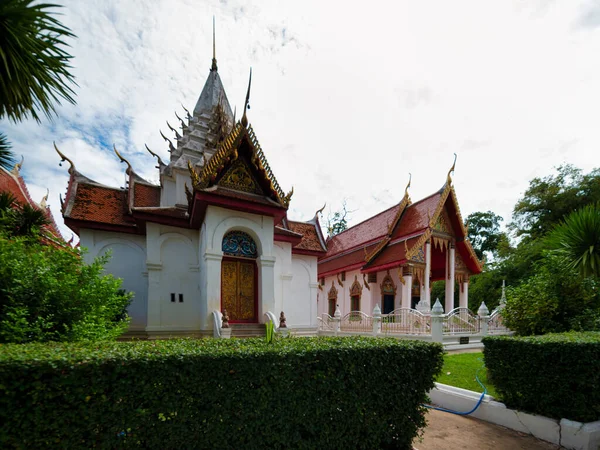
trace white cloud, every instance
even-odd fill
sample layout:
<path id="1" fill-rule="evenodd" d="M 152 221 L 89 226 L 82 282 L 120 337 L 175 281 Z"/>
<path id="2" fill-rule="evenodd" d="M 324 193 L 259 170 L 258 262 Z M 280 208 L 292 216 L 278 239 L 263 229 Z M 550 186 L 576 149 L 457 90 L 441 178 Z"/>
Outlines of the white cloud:
<path id="1" fill-rule="evenodd" d="M 175 125 L 174 111 L 193 108 L 208 73 L 212 51 L 211 16 L 217 20 L 217 54 L 219 69 L 231 104 L 242 107 L 250 65 L 254 69 L 249 118 L 283 190 L 295 187 L 290 216 L 308 220 L 325 201 L 336 209 L 346 197 L 355 223 L 399 201 L 411 172 L 413 201 L 430 194 L 443 185 L 455 151 L 459 155 L 454 179 L 463 214 L 490 209 L 509 220 L 512 208 L 532 177 L 549 175 L 553 167 L 569 161 L 587 171 L 597 165 L 596 151 L 600 144 L 597 122 L 600 106 L 600 27 L 593 25 L 597 12 L 593 2 L 542 1 L 538 2 L 371 2 L 367 5 L 350 2 L 262 2 L 169 0 L 103 1 L 65 1 L 62 19 L 79 38 L 71 43 L 78 84 L 76 106 L 63 105 L 55 124 L 0 124 L 13 142 L 17 154 L 25 154 L 24 174 L 36 199 L 49 187 L 53 209 L 58 220 L 58 194 L 67 188 L 66 167 L 60 168 L 51 144 L 54 139 L 83 173 L 106 184 L 122 185 L 124 169 L 110 149 L 114 142 L 140 173 L 156 181 L 155 161 L 144 151 L 144 143 L 167 159 L 166 147 L 158 131 L 167 131 L 166 120 Z"/>

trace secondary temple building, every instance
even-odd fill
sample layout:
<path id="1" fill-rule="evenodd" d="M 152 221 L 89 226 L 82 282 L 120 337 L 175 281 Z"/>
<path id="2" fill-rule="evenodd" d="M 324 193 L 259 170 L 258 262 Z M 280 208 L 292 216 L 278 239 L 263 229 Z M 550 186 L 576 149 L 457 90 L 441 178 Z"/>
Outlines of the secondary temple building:
<path id="1" fill-rule="evenodd" d="M 358 309 L 370 313 L 376 304 L 381 304 L 385 313 L 397 308 L 414 306 L 417 298 L 430 305 L 429 290 L 431 280 L 446 279 L 448 292 L 446 308 L 452 309 L 451 300 L 455 279 L 461 286 L 461 305 L 466 305 L 469 275 L 481 272 L 481 265 L 467 240 L 450 176 L 441 191 L 412 204 L 407 191 L 399 204 L 328 240 L 324 239 L 317 214 L 308 222 L 291 221 L 287 214 L 293 192 L 284 193 L 270 167 L 244 111 L 243 118 L 236 122 L 218 73 L 217 62 L 213 54 L 212 67 L 192 114 L 186 110 L 186 120 L 181 119 L 181 133 L 174 129 L 176 145 L 163 135 L 169 146 L 170 160 L 165 164 L 158 155 L 147 149 L 157 159 L 160 185 L 155 185 L 140 177 L 128 161 L 115 149 L 115 153 L 126 166 L 127 184 L 125 188 L 106 186 L 80 173 L 70 159 L 56 148 L 63 161 L 68 161 L 70 176 L 66 195 L 61 204 L 65 224 L 77 234 L 89 260 L 109 251 L 113 254 L 105 270 L 123 279 L 123 288 L 136 293 L 128 312 L 131 318 L 130 333 L 139 336 L 213 335 L 219 311 L 227 311 L 231 323 L 246 324 L 265 323 L 267 311 L 276 314 L 285 311 L 288 326 L 298 332 L 315 333 L 317 328 L 317 316 L 326 313 L 333 315 L 338 304 L 343 313 Z"/>

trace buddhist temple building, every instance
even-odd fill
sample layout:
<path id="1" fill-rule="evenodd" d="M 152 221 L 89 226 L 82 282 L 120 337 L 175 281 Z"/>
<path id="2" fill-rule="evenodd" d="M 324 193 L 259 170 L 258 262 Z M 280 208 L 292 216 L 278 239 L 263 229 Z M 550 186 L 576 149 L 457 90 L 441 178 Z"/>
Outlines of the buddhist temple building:
<path id="1" fill-rule="evenodd" d="M 166 162 L 148 148 L 149 153 L 156 159 L 160 185 L 153 184 L 142 178 L 116 147 L 115 154 L 125 166 L 127 182 L 124 188 L 103 185 L 78 171 L 74 162 L 56 148 L 62 160 L 69 163 L 69 183 L 62 207 L 65 224 L 80 236 L 80 245 L 88 250 L 85 256 L 90 260 L 109 251 L 113 254 L 105 270 L 123 279 L 123 287 L 135 294 L 128 311 L 131 318 L 130 334 L 141 337 L 186 336 L 213 336 L 215 311 L 226 311 L 231 324 L 264 324 L 267 312 L 287 314 L 287 324 L 300 332 L 313 333 L 317 324 L 317 259 L 327 251 L 317 216 L 307 223 L 290 220 L 287 215 L 294 189 L 285 193 L 272 171 L 246 114 L 250 91 L 250 81 L 243 116 L 236 122 L 218 71 L 215 53 L 206 82 L 191 114 L 187 109 L 178 130 L 170 126 L 175 142 L 163 134 L 171 158 Z"/>
<path id="2" fill-rule="evenodd" d="M 358 310 L 370 315 L 376 305 L 380 305 L 383 315 L 400 308 L 416 308 L 427 311 L 432 303 L 430 296 L 432 281 L 445 280 L 445 299 L 440 299 L 446 313 L 457 307 L 468 307 L 468 289 L 470 276 L 481 272 L 482 266 L 467 238 L 467 231 L 463 222 L 451 177 L 453 165 L 442 188 L 428 197 L 413 203 L 408 193 L 410 182 L 401 201 L 392 207 L 338 234 L 327 240 L 327 253 L 319 258 L 318 274 L 319 278 L 319 314 L 333 315 L 338 307 L 342 315 Z M 454 304 L 455 282 L 459 288 L 459 305 Z"/>

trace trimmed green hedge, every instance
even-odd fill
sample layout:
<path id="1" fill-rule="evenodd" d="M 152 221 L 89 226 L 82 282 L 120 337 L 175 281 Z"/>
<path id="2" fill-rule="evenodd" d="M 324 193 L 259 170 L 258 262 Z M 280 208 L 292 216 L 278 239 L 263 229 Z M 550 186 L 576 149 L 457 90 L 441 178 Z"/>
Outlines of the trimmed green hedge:
<path id="1" fill-rule="evenodd" d="M 319 338 L 281 339 L 268 346 L 263 340 L 178 340 L 125 343 L 0 345 L 0 448 L 34 448 L 49 447 L 76 448 L 230 448 L 234 449 L 273 448 L 381 448 L 410 449 L 414 438 L 425 424 L 423 402 L 443 364 L 443 349 L 439 344 L 358 337 L 354 338 Z"/>
<path id="2" fill-rule="evenodd" d="M 600 420 L 600 333 L 596 332 L 549 334 L 541 336 L 519 337 L 484 337 L 484 358 L 490 380 L 507 406 L 524 411 L 559 419 L 564 418 L 584 422 Z"/>

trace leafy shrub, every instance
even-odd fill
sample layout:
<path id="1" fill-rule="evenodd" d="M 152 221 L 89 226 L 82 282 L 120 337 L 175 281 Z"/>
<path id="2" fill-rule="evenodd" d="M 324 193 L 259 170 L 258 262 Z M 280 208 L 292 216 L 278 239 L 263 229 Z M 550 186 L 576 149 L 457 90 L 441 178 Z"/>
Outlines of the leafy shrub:
<path id="1" fill-rule="evenodd" d="M 600 311 L 600 291 L 597 278 L 581 278 L 575 269 L 569 269 L 563 258 L 548 253 L 536 266 L 536 273 L 524 281 L 517 287 L 507 289 L 507 303 L 504 312 L 505 323 L 512 330 L 521 335 L 528 335 L 572 331 L 591 331 L 600 330 L 600 322 L 598 318 Z"/>
<path id="2" fill-rule="evenodd" d="M 563 418 L 585 422 L 600 420 L 600 332 L 580 333 L 548 334 L 543 336 L 519 337 L 487 337 L 483 339 L 485 364 L 491 381 L 508 407 L 558 419 Z"/>
<path id="3" fill-rule="evenodd" d="M 0 342 L 22 343 L 36 341 L 71 341 L 115 338 L 124 331 L 128 323 L 128 317 L 122 313 L 131 300 L 131 295 L 119 290 L 120 280 L 101 274 L 107 257 L 99 258 L 90 265 L 85 264 L 78 250 L 43 245 L 31 240 L 0 238 Z"/>
<path id="4" fill-rule="evenodd" d="M 8 345 L 0 346 L 0 448 L 38 448 L 59 446 L 65 448 L 232 448 L 236 449 L 275 448 L 378 448 L 410 449 L 413 440 L 425 423 L 423 402 L 443 364 L 443 349 L 439 344 L 383 338 L 355 337 L 349 338 L 278 339 L 267 345 L 263 339 L 197 340 Z"/>

